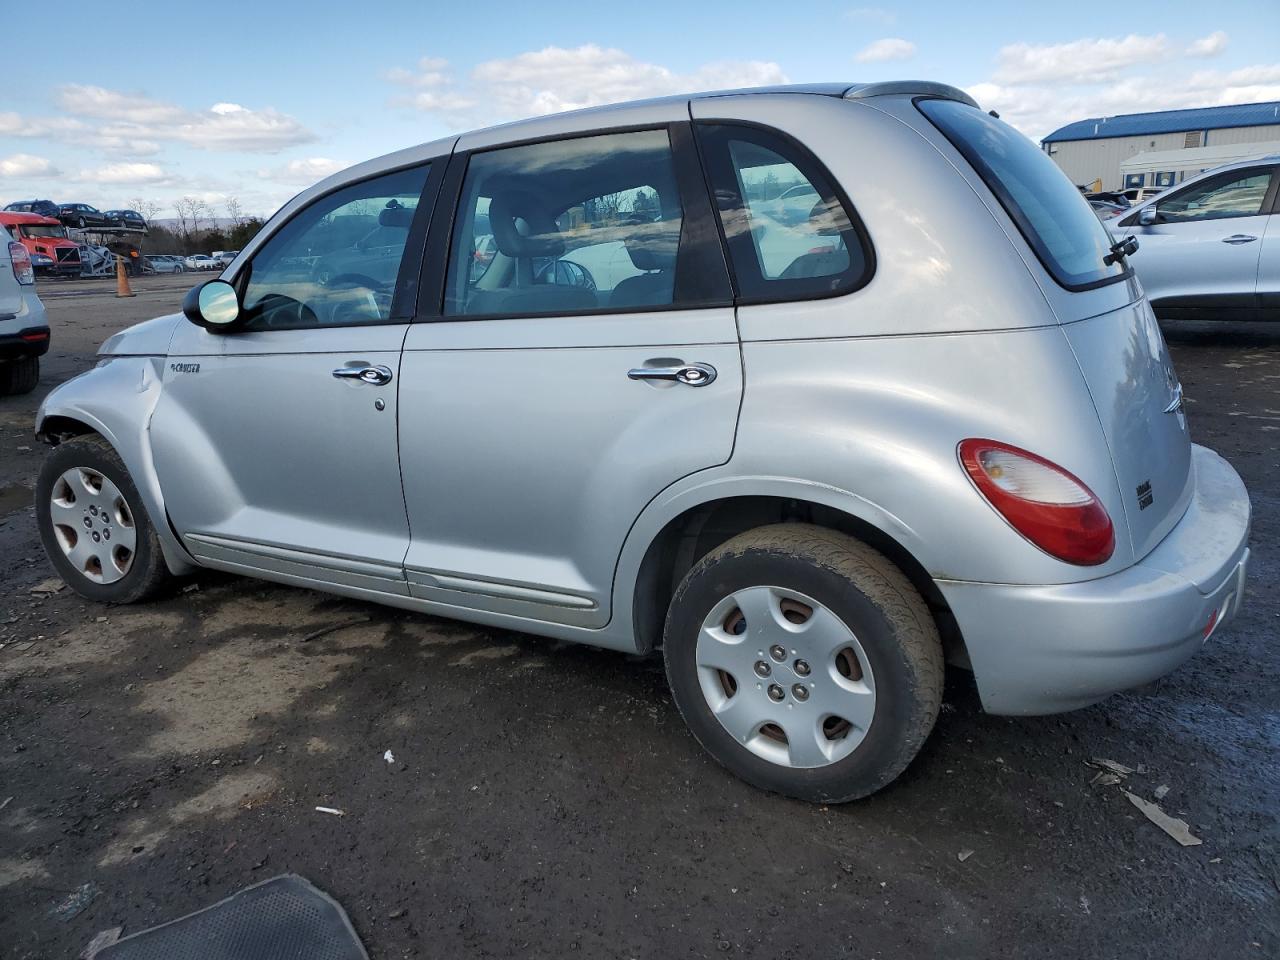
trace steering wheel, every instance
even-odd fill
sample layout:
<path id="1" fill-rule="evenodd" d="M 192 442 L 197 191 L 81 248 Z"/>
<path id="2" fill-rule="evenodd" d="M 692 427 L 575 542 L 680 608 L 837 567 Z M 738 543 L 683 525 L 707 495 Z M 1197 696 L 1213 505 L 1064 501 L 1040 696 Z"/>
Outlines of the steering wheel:
<path id="1" fill-rule="evenodd" d="M 321 301 L 328 305 L 328 323 L 335 325 L 353 322 L 371 322 L 382 318 L 384 305 L 388 307 L 392 284 L 381 283 L 367 276 L 356 274 L 342 274 L 328 278 L 322 286 L 333 294 Z M 355 294 L 364 290 L 368 297 L 362 298 Z"/>

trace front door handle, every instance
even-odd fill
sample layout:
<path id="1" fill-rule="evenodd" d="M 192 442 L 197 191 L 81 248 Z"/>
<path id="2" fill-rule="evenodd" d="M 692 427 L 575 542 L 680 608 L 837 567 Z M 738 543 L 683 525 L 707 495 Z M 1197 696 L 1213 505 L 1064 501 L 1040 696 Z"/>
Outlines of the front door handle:
<path id="1" fill-rule="evenodd" d="M 695 387 L 707 386 L 717 378 L 717 370 L 711 365 L 700 361 L 676 366 L 639 367 L 628 370 L 628 377 L 633 380 L 657 380 L 672 381 Z"/>
<path id="2" fill-rule="evenodd" d="M 384 365 L 351 365 L 332 370 L 332 376 L 336 378 L 356 380 L 373 385 L 384 385 L 390 382 L 393 377 L 392 369 Z"/>
<path id="3" fill-rule="evenodd" d="M 1234 245 L 1244 244 L 1256 241 L 1258 237 L 1250 235 L 1237 234 L 1223 238 L 1222 242 Z"/>

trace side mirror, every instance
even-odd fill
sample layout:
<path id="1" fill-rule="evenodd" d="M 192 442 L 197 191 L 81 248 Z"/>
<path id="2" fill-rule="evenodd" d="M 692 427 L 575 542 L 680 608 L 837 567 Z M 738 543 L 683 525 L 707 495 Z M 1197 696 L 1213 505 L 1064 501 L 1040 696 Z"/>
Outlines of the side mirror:
<path id="1" fill-rule="evenodd" d="M 241 307 L 235 287 L 225 281 L 216 279 L 192 288 L 183 299 L 182 311 L 190 322 L 214 332 L 228 332 L 234 328 L 241 315 Z"/>
<path id="2" fill-rule="evenodd" d="M 1159 216 L 1158 212 L 1157 205 L 1153 205 L 1146 207 L 1140 211 L 1138 219 L 1139 224 L 1143 226 L 1150 226 L 1156 224 Z"/>

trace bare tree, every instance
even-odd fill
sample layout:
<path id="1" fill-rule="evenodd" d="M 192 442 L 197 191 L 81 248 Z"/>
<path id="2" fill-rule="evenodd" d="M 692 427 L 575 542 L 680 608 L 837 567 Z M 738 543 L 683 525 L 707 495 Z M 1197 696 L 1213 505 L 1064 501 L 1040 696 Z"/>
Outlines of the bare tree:
<path id="1" fill-rule="evenodd" d="M 233 197 L 228 197 L 224 205 L 233 228 L 241 225 L 244 221 L 243 213 L 241 205 L 237 198 Z"/>
<path id="2" fill-rule="evenodd" d="M 135 197 L 129 201 L 130 208 L 141 214 L 146 221 L 151 221 L 163 208 L 160 204 L 142 197 Z"/>
<path id="3" fill-rule="evenodd" d="M 209 205 L 205 200 L 198 198 L 191 198 L 191 206 L 190 210 L 192 219 L 192 233 L 197 235 L 200 231 L 200 221 L 209 219 L 211 214 L 211 209 Z"/>
<path id="4" fill-rule="evenodd" d="M 184 196 L 175 203 L 175 212 L 178 218 L 180 231 L 185 241 L 187 241 L 192 231 L 192 223 L 194 219 L 194 206 L 197 202 L 194 197 Z"/>

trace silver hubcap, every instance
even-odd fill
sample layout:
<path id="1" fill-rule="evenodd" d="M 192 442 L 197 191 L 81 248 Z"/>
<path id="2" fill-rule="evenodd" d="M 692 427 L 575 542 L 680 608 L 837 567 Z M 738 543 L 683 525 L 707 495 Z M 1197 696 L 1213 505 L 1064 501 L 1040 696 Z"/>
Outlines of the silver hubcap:
<path id="1" fill-rule="evenodd" d="M 832 612 L 807 595 L 778 587 L 758 586 L 738 591 L 718 602 L 705 619 L 696 644 L 696 660 L 701 690 L 717 720 L 743 746 L 768 761 L 791 768 L 814 768 L 832 764 L 850 755 L 861 744 L 873 720 L 876 698 L 872 668 L 855 634 Z"/>
<path id="2" fill-rule="evenodd" d="M 136 535 L 133 511 L 116 485 L 103 474 L 88 468 L 73 468 L 64 472 L 53 485 L 50 508 L 55 539 L 74 569 L 94 583 L 110 584 L 124 577 L 130 570 L 135 557 Z"/>

